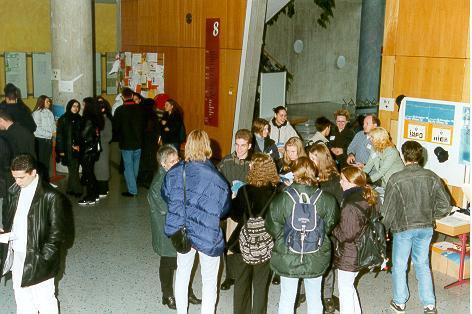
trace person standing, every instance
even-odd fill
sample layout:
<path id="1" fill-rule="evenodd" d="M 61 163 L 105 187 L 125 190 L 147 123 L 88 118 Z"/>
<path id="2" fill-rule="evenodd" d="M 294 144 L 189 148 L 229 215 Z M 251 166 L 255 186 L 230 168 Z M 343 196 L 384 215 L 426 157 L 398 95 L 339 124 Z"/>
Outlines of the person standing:
<path id="1" fill-rule="evenodd" d="M 377 194 L 367 183 L 367 175 L 360 169 L 353 166 L 348 166 L 342 169 L 340 183 L 343 190 L 343 199 L 339 223 L 333 230 L 332 234 L 336 240 L 335 245 L 333 267 L 337 269 L 338 286 L 341 314 L 361 314 L 361 308 L 354 282 L 361 268 L 358 263 L 357 259 L 358 253 L 358 248 L 357 244 L 358 240 L 373 214 L 379 212 L 379 202 Z"/>
<path id="2" fill-rule="evenodd" d="M 98 159 L 94 165 L 94 171 L 97 181 L 97 185 L 99 198 L 103 198 L 108 196 L 109 190 L 110 168 L 110 143 L 112 139 L 112 121 L 111 108 L 109 102 L 100 95 L 97 99 L 97 104 L 104 121 L 103 127 L 100 131 L 100 138 L 99 136 L 101 152 Z"/>
<path id="3" fill-rule="evenodd" d="M 250 131 L 246 129 L 241 129 L 236 132 L 235 137 L 235 151 L 232 153 L 224 157 L 217 167 L 232 188 L 233 196 L 236 196 L 238 183 L 246 183 L 249 169 L 252 135 Z M 224 281 L 221 285 L 221 290 L 229 290 L 236 280 L 232 269 L 236 267 L 235 263 L 237 262 L 234 256 L 234 249 L 228 247 L 225 256 L 225 264 L 226 276 Z M 226 242 L 230 245 L 228 241 L 231 237 L 233 232 L 236 227 L 236 223 L 232 219 L 228 218 L 225 222 L 225 234 Z"/>
<path id="4" fill-rule="evenodd" d="M 167 306 L 171 309 L 176 309 L 176 306 L 173 289 L 173 284 L 174 272 L 177 266 L 176 250 L 172 245 L 171 240 L 165 236 L 164 231 L 165 217 L 169 208 L 161 196 L 161 190 L 165 175 L 179 160 L 178 151 L 172 146 L 168 145 L 164 145 L 157 151 L 157 159 L 159 166 L 158 171 L 152 181 L 147 197 L 150 207 L 150 211 L 152 238 L 152 245 L 155 252 L 160 256 L 159 273 L 159 277 L 161 285 L 162 295 L 162 304 Z M 194 295 L 193 290 L 189 287 L 188 301 L 192 304 L 200 304 L 201 300 Z"/>
<path id="5" fill-rule="evenodd" d="M 56 141 L 56 153 L 62 164 L 68 168 L 68 178 L 66 192 L 69 195 L 80 197 L 83 189 L 80 180 L 79 170 L 80 160 L 80 144 L 81 140 L 82 118 L 79 113 L 81 106 L 79 100 L 73 99 L 67 103 L 65 113 L 58 119 Z"/>
<path id="6" fill-rule="evenodd" d="M 10 271 L 12 272 L 13 287 L 17 306 L 17 313 L 44 313 L 53 314 L 58 313 L 58 304 L 55 294 L 54 278 L 58 274 L 62 244 L 65 239 L 65 211 L 70 208 L 70 204 L 65 196 L 46 182 L 40 180 L 34 158 L 30 155 L 19 155 L 14 158 L 11 165 L 11 172 L 15 182 L 9 189 L 3 213 L 3 227 L 2 232 L 10 233 L 10 242 L 6 245 L 2 245 L 2 257 L 0 265 L 3 275 Z"/>
<path id="7" fill-rule="evenodd" d="M 183 125 L 183 112 L 181 107 L 176 101 L 172 99 L 168 99 L 165 103 L 164 110 L 165 111 L 161 120 L 161 135 L 162 143 L 172 145 L 178 150 L 180 150 L 180 145 L 185 137 L 185 133 Z"/>
<path id="8" fill-rule="evenodd" d="M 41 173 L 44 180 L 49 181 L 49 173 L 50 159 L 52 152 L 52 138 L 56 130 L 56 123 L 51 108 L 51 99 L 44 95 L 38 97 L 36 105 L 32 113 L 32 116 L 37 127 L 34 132 L 38 164 Z"/>
<path id="9" fill-rule="evenodd" d="M 18 123 L 13 121 L 9 113 L 4 110 L 0 109 L 0 130 L 4 131 L 3 134 L 5 138 L 8 142 L 12 151 L 13 157 L 22 154 L 29 154 L 34 157 L 36 157 L 34 138 L 34 135 L 27 129 L 22 125 Z"/>
<path id="10" fill-rule="evenodd" d="M 137 196 L 138 192 L 137 184 L 136 180 L 138 175 L 145 123 L 144 110 L 133 101 L 133 91 L 128 87 L 122 89 L 122 95 L 124 100 L 124 104 L 116 109 L 113 121 L 113 130 L 119 143 L 124 166 L 124 175 L 127 187 L 127 192 L 122 192 L 122 196 L 129 197 L 133 197 Z"/>
<path id="11" fill-rule="evenodd" d="M 421 167 L 423 160 L 423 148 L 417 141 L 406 141 L 401 148 L 405 165 L 404 169 L 392 175 L 387 184 L 384 203 L 381 208 L 385 228 L 393 233 L 392 272 L 393 296 L 390 306 L 397 313 L 404 313 L 409 296 L 407 281 L 407 272 L 410 255 L 413 263 L 416 275 L 420 300 L 424 307 L 424 314 L 437 314 L 433 284 L 431 275 L 429 255 L 435 220 L 446 216 L 451 212 L 450 197 L 441 179 L 432 171 Z"/>
<path id="12" fill-rule="evenodd" d="M 218 172 L 209 159 L 212 154 L 208 134 L 201 130 L 193 130 L 189 135 L 185 147 L 185 162 L 181 162 L 170 169 L 165 176 L 161 194 L 168 205 L 168 211 L 165 223 L 165 234 L 170 237 L 184 227 L 192 247 L 188 253 L 177 253 L 177 268 L 175 282 L 175 293 L 176 305 L 178 314 L 187 313 L 188 301 L 188 290 L 191 273 L 196 253 L 198 252 L 201 266 L 202 288 L 202 303 L 201 310 L 202 314 L 214 313 L 217 297 L 217 280 L 220 258 L 224 250 L 224 244 L 223 233 L 220 227 L 220 221 L 229 211 L 231 196 L 229 185 L 222 175 Z"/>
<path id="13" fill-rule="evenodd" d="M 331 260 L 331 243 L 328 236 L 338 220 L 339 210 L 335 198 L 328 193 L 319 193 L 316 188 L 316 169 L 308 157 L 300 157 L 292 169 L 294 176 L 294 183 L 287 189 L 295 189 L 296 193 L 306 195 L 310 200 L 317 192 L 320 196 L 316 202 L 316 209 L 320 219 L 324 220 L 324 229 L 323 242 L 317 251 L 301 254 L 291 251 L 287 244 L 285 229 L 287 225 L 287 221 L 292 215 L 292 210 L 295 205 L 291 195 L 287 192 L 277 195 L 272 202 L 266 218 L 266 228 L 268 232 L 274 239 L 274 246 L 270 263 L 272 271 L 280 275 L 281 291 L 279 303 L 279 314 L 293 314 L 299 279 L 303 279 L 305 287 L 308 307 L 307 313 L 323 314 L 321 295 L 322 276 L 329 267 Z"/>
<path id="14" fill-rule="evenodd" d="M 29 108 L 21 99 L 20 95 L 20 91 L 15 85 L 11 83 L 7 83 L 4 88 L 5 100 L 0 103 L 0 109 L 5 110 L 10 116 L 12 121 L 17 123 L 21 125 L 33 134 L 36 129 L 36 125 Z"/>

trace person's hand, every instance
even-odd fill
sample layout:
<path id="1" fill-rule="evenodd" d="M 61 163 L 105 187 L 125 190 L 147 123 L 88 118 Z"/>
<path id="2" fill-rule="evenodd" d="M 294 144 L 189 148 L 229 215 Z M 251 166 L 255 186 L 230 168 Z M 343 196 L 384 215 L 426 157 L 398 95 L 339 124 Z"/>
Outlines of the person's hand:
<path id="1" fill-rule="evenodd" d="M 161 120 L 161 124 L 164 125 L 166 125 L 167 121 L 165 120 Z"/>
<path id="2" fill-rule="evenodd" d="M 171 130 L 167 127 L 163 129 L 165 130 L 163 131 L 169 132 Z"/>
<path id="3" fill-rule="evenodd" d="M 356 163 L 355 156 L 353 154 L 349 154 L 346 160 L 348 164 L 354 164 Z"/>
<path id="4" fill-rule="evenodd" d="M 73 145 L 72 148 L 74 151 L 80 151 L 80 147 L 78 146 Z"/>
<path id="5" fill-rule="evenodd" d="M 65 156 L 65 153 L 61 153 L 58 155 L 62 156 Z"/>
<path id="6" fill-rule="evenodd" d="M 278 149 L 279 153 L 284 154 L 285 151 L 284 146 L 280 146 L 282 147 L 278 147 Z"/>

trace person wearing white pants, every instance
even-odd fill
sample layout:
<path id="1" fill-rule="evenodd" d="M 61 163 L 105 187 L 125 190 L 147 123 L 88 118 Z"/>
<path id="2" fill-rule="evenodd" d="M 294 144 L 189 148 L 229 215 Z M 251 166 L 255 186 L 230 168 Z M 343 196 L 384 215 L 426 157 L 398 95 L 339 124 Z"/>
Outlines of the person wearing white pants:
<path id="1" fill-rule="evenodd" d="M 361 314 L 361 309 L 357 292 L 354 286 L 354 281 L 358 273 L 359 272 L 351 272 L 337 269 L 339 297 L 340 305 L 340 313 Z"/>
<path id="2" fill-rule="evenodd" d="M 297 293 L 299 278 L 292 278 L 281 276 L 281 292 L 279 301 L 279 305 L 278 314 L 289 314 L 294 313 L 294 307 Z M 321 300 L 321 290 L 322 276 L 314 278 L 307 278 L 303 279 L 304 284 L 305 288 L 307 304 L 307 314 L 323 314 L 323 306 Z"/>
<path id="3" fill-rule="evenodd" d="M 212 257 L 198 251 L 201 269 L 202 287 L 202 298 L 201 313 L 214 313 L 217 296 L 217 278 L 220 260 L 220 257 Z M 192 248 L 190 252 L 186 254 L 177 253 L 177 267 L 175 283 L 175 295 L 177 310 L 177 314 L 186 314 L 188 306 L 188 288 L 195 257 L 197 251 Z"/>

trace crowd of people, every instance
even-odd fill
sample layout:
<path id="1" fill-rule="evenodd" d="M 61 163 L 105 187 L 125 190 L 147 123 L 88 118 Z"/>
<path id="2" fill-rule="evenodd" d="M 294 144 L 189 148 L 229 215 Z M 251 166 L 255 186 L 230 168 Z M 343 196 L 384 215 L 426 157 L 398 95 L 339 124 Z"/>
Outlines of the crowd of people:
<path id="1" fill-rule="evenodd" d="M 116 141 L 119 145 L 126 188 L 121 196 L 136 197 L 139 185 L 147 186 L 153 248 L 160 257 L 159 275 L 163 304 L 179 313 L 187 313 L 189 304 L 201 304 L 201 313 L 215 313 L 219 290 L 234 289 L 233 313 L 267 313 L 268 294 L 271 284 L 280 286 L 279 313 L 293 313 L 301 303 L 306 302 L 308 313 L 335 313 L 334 286 L 337 278 L 340 313 L 362 313 L 362 307 L 354 283 L 358 274 L 367 268 L 359 260 L 359 241 L 373 217 L 381 217 L 386 231 L 392 233 L 392 271 L 393 294 L 390 306 L 396 313 L 404 313 L 409 296 L 406 277 L 409 255 L 414 263 L 424 313 L 436 313 L 436 303 L 429 264 L 429 249 L 435 220 L 451 212 L 450 198 L 441 180 L 434 172 L 421 168 L 424 151 L 418 142 L 408 141 L 401 146 L 401 155 L 375 115 L 367 115 L 357 134 L 350 126 L 349 111 L 339 110 L 334 113 L 334 125 L 325 117 L 316 118 L 316 134 L 309 139 L 302 140 L 288 120 L 285 106 L 274 107 L 274 117 L 268 120 L 256 117 L 251 128 L 238 130 L 235 135 L 234 150 L 215 165 L 209 136 L 205 131 L 196 129 L 186 135 L 182 110 L 176 101 L 166 97 L 157 99 L 163 112 L 157 113 L 153 99 L 147 99 L 127 88 L 121 91 L 122 104 L 113 109 L 103 97 L 70 100 L 56 125 L 51 110 L 51 98 L 40 96 L 32 114 L 22 101 L 17 88 L 11 83 L 5 87 L 6 100 L 0 104 L 1 194 L 3 207 L 0 231 L 14 234 L 2 249 L 0 268 L 12 271 L 15 296 L 18 308 L 49 313 L 58 313 L 53 280 L 59 268 L 59 251 L 65 236 L 65 212 L 70 206 L 68 199 L 78 198 L 78 205 L 92 205 L 109 194 L 110 162 L 109 142 Z M 56 159 L 68 168 L 67 198 L 48 184 L 52 137 L 56 131 Z M 192 273 L 197 252 L 201 269 L 202 295 L 200 300 L 193 292 Z M 221 266 L 225 267 L 225 279 L 218 288 L 218 274 Z M 179 150 L 184 141 L 183 155 Z M 34 226 L 25 222 L 35 220 Z"/>

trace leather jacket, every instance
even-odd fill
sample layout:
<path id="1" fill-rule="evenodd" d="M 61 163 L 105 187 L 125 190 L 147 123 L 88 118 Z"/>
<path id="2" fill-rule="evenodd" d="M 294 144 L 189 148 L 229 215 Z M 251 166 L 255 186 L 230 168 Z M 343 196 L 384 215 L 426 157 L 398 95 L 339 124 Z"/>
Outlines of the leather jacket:
<path id="1" fill-rule="evenodd" d="M 65 214 L 70 207 L 70 203 L 64 195 L 39 178 L 39 182 L 34 195 L 27 218 L 28 223 L 27 232 L 27 243 L 25 260 L 21 286 L 25 287 L 37 284 L 51 278 L 55 277 L 59 269 L 60 259 L 60 249 L 65 238 Z M 3 211 L 3 223 L 5 232 L 10 232 L 12 227 L 19 199 L 21 189 L 16 183 L 9 188 L 5 207 Z M 1 244 L 2 251 L 0 267 L 0 271 L 3 271 L 6 258 L 8 254 L 8 245 Z"/>

